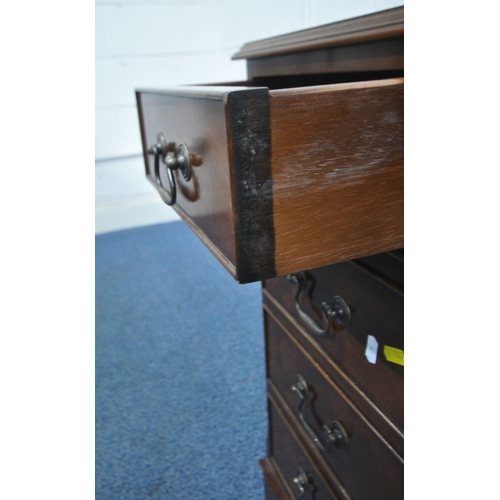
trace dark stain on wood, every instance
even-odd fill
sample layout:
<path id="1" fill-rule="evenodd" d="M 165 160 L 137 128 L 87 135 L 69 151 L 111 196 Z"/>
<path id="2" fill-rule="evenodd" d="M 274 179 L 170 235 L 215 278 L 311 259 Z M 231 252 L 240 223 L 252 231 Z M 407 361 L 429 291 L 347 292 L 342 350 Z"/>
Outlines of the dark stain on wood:
<path id="1" fill-rule="evenodd" d="M 228 133 L 230 137 L 230 156 L 235 213 L 238 269 L 238 280 L 243 283 L 260 280 L 264 277 L 275 276 L 273 209 L 273 184 L 271 172 L 270 116 L 269 95 L 268 89 L 259 89 L 253 91 L 229 93 L 227 101 Z"/>

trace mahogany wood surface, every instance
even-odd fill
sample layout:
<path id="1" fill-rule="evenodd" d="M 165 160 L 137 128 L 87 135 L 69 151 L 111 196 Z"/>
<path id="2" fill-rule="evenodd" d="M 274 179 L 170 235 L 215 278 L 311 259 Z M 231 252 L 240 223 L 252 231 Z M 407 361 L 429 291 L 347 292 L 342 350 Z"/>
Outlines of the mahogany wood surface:
<path id="1" fill-rule="evenodd" d="M 381 439 L 401 457 L 404 457 L 404 435 L 402 431 L 367 395 L 354 380 L 350 378 L 344 370 L 319 343 L 316 336 L 299 327 L 295 320 L 267 289 L 263 288 L 263 303 L 264 309 L 280 327 L 294 337 L 295 341 L 314 357 L 315 362 L 366 417 L 369 421 Z"/>
<path id="2" fill-rule="evenodd" d="M 404 41 L 402 37 L 344 46 L 330 47 L 307 52 L 292 53 L 254 59 L 248 59 L 247 68 L 249 78 L 276 76 L 326 73 L 333 74 L 339 74 L 351 72 L 361 72 L 397 70 L 404 70 Z"/>
<path id="3" fill-rule="evenodd" d="M 240 51 L 234 55 L 232 59 L 251 59 L 259 57 L 265 57 L 278 54 L 293 53 L 308 51 L 334 46 L 355 44 L 363 42 L 372 42 L 376 40 L 404 36 L 404 6 L 390 9 L 312 28 L 265 39 L 245 44 Z"/>
<path id="4" fill-rule="evenodd" d="M 264 481 L 266 500 L 291 500 L 294 498 L 290 496 L 288 489 L 284 483 L 278 467 L 273 459 L 269 457 L 267 457 L 259 461 L 261 467 L 264 475 Z"/>
<path id="5" fill-rule="evenodd" d="M 271 91 L 271 129 L 276 275 L 292 272 L 400 248 L 404 246 L 403 177 L 403 108 L 404 90 L 403 79 L 388 80 Z"/>
<path id="6" fill-rule="evenodd" d="M 274 257 L 271 178 L 270 166 L 269 98 L 267 88 L 219 87 L 190 87 L 167 90 L 137 90 L 137 97 L 147 178 L 156 186 L 153 170 L 153 156 L 147 153 L 149 146 L 155 144 L 158 132 L 163 133 L 167 142 L 186 143 L 191 154 L 196 156 L 198 165 L 193 167 L 191 180 L 186 182 L 179 171 L 174 172 L 178 189 L 177 201 L 174 208 L 236 279 L 243 282 L 255 281 L 266 275 L 274 275 Z M 169 186 L 165 178 L 164 185 Z"/>
<path id="7" fill-rule="evenodd" d="M 341 296 L 350 307 L 352 317 L 348 326 L 343 327 L 331 321 L 331 332 L 325 336 L 309 333 L 339 367 L 403 433 L 404 425 L 404 408 L 402 396 L 404 388 L 404 367 L 387 361 L 382 353 L 384 345 L 404 350 L 404 299 L 402 293 L 387 286 L 350 262 L 338 264 L 306 271 L 307 287 L 298 298 L 302 310 L 319 323 L 323 322 L 319 306 L 324 302 L 331 304 L 334 296 Z M 266 280 L 265 289 L 292 318 L 295 328 L 301 332 L 308 331 L 307 325 L 303 323 L 295 307 L 294 294 L 296 287 L 285 277 Z M 374 336 L 379 345 L 378 356 L 375 364 L 370 363 L 365 356 L 368 335 Z"/>
<path id="8" fill-rule="evenodd" d="M 162 132 L 168 142 L 186 142 L 190 152 L 201 158 L 200 165 L 194 167 L 192 179 L 187 183 L 178 170 L 174 173 L 179 188 L 178 201 L 174 207 L 238 281 L 248 282 L 403 247 L 403 79 L 386 80 L 275 90 L 245 87 L 190 87 L 165 91 L 137 91 L 144 152 L 155 142 L 158 133 Z M 145 154 L 146 172 L 154 186 L 153 156 Z"/>
<path id="9" fill-rule="evenodd" d="M 269 415 L 271 424 L 270 435 L 270 450 L 271 458 L 276 465 L 276 470 L 291 493 L 291 498 L 299 498 L 299 491 L 293 480 L 298 474 L 300 466 L 308 476 L 311 484 L 306 490 L 306 498 L 311 498 L 319 500 L 345 499 L 349 498 L 344 488 L 325 460 L 321 456 L 316 449 L 311 447 L 309 438 L 304 434 L 280 396 L 272 382 L 268 380 Z"/>
<path id="10" fill-rule="evenodd" d="M 217 256 L 223 255 L 225 266 L 234 269 L 236 264 L 235 239 L 233 229 L 233 206 L 231 196 L 231 180 L 228 166 L 229 162 L 227 147 L 225 110 L 222 91 L 209 95 L 202 91 L 198 95 L 184 95 L 177 93 L 139 91 L 137 95 L 139 112 L 142 119 L 142 131 L 143 150 L 145 154 L 146 174 L 151 183 L 156 187 L 153 168 L 154 160 L 152 155 L 147 154 L 148 148 L 156 143 L 157 133 L 163 133 L 167 142 L 186 143 L 191 154 L 195 153 L 202 156 L 202 164 L 192 169 L 192 178 L 189 182 L 185 181 L 179 171 L 174 172 L 177 184 L 178 200 L 174 208 L 191 227 L 197 226 L 199 235 L 205 243 L 209 242 L 211 249 L 218 249 Z M 164 185 L 168 186 L 165 178 Z"/>
<path id="11" fill-rule="evenodd" d="M 265 316 L 267 353 L 269 361 L 269 377 L 288 407 L 295 413 L 298 406 L 299 398 L 291 388 L 297 374 L 303 375 L 308 384 L 309 389 L 313 394 L 312 403 L 304 406 L 304 414 L 307 421 L 319 430 L 324 424 L 329 425 L 338 420 L 345 428 L 349 437 L 349 446 L 347 450 L 337 449 L 330 453 L 326 452 L 322 455 L 353 497 L 360 500 L 385 499 L 403 499 L 403 462 L 400 456 L 380 438 L 364 415 L 353 405 L 351 401 L 316 363 L 307 351 L 266 312 Z"/>
<path id="12" fill-rule="evenodd" d="M 312 478 L 316 488 L 309 497 L 317 499 L 403 499 L 403 367 L 386 362 L 380 346 L 376 365 L 369 364 L 364 354 L 368 335 L 374 335 L 380 343 L 403 349 L 403 192 L 404 7 L 398 8 L 247 44 L 233 58 L 247 58 L 249 82 L 137 92 L 146 174 L 154 186 L 153 157 L 146 152 L 161 131 L 168 142 L 185 142 L 197 163 L 189 183 L 177 171 L 178 201 L 174 208 L 227 269 L 240 283 L 262 280 L 268 383 L 269 417 L 268 457 L 260 462 L 266 479 L 266 500 L 298 498 L 293 480 L 300 464 Z M 305 330 L 293 303 L 294 286 L 283 275 L 307 269 L 311 285 L 301 297 L 302 308 L 314 318 L 322 301 L 331 302 L 334 295 L 341 295 L 353 310 L 351 323 L 325 339 Z M 317 429 L 338 419 L 349 433 L 349 449 L 321 452 L 302 428 L 297 416 L 298 395 L 290 389 L 298 372 L 306 379 L 315 397 L 303 408 L 307 421 Z"/>

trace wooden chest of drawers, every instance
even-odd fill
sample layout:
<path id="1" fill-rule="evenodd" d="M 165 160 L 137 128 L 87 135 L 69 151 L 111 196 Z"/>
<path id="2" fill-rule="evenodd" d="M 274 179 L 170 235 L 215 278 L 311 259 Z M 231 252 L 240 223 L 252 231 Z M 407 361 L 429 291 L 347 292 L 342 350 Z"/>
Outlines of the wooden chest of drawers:
<path id="1" fill-rule="evenodd" d="M 402 287 L 376 269 L 358 261 L 351 261 L 304 272 L 309 284 L 297 295 L 295 283 L 285 276 L 264 281 L 263 296 L 266 338 L 269 401 L 272 410 L 270 416 L 270 451 L 265 468 L 281 478 L 283 489 L 299 492 L 294 482 L 299 466 L 309 479 L 308 487 L 319 495 L 322 487 L 338 498 L 403 498 L 403 367 L 384 351 L 403 353 Z M 330 304 L 335 296 L 343 300 L 350 313 L 349 323 L 344 326 L 331 320 L 327 333 L 320 335 L 310 328 L 309 322 L 324 323 L 319 305 L 325 301 Z M 291 428 L 304 448 L 303 454 L 315 457 L 306 463 L 299 452 L 287 452 L 283 455 L 276 432 L 282 433 L 283 421 Z M 328 449 L 325 425 L 331 432 L 334 421 L 334 433 L 340 425 L 343 437 Z M 394 274 L 400 274 L 403 264 L 400 254 L 385 255 L 392 263 Z M 368 338 L 376 339 L 379 346 L 375 359 L 367 357 Z M 322 469 L 324 474 L 315 481 L 315 477 Z"/>
<path id="2" fill-rule="evenodd" d="M 236 279 L 241 282 L 262 280 L 268 381 L 269 417 L 268 456 L 262 460 L 267 498 L 363 499 L 395 499 L 403 497 L 403 16 L 403 7 L 246 45 L 235 57 L 248 60 L 248 81 L 219 85 L 136 91 L 147 176 L 162 196 L 174 208 Z"/>

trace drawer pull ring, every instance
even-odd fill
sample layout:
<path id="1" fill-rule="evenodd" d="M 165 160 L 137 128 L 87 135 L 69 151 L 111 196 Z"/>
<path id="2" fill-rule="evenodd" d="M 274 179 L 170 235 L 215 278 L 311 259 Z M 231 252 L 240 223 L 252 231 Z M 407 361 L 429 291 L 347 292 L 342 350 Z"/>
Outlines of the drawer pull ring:
<path id="1" fill-rule="evenodd" d="M 184 178 L 188 181 L 191 177 L 191 167 L 190 156 L 187 147 L 184 143 L 180 144 L 177 151 L 174 143 L 167 143 L 162 133 L 159 133 L 157 137 L 157 143 L 149 148 L 148 153 L 154 155 L 154 175 L 158 190 L 162 199 L 166 204 L 171 206 L 175 204 L 177 191 L 175 179 L 173 174 L 173 170 L 180 169 Z M 167 177 L 169 186 L 167 190 L 163 185 L 160 175 L 160 157 L 163 164 L 166 168 Z"/>
<path id="2" fill-rule="evenodd" d="M 297 392 L 300 398 L 300 402 L 298 408 L 298 416 L 301 423 L 307 434 L 320 450 L 331 452 L 336 447 L 342 449 L 347 449 L 349 444 L 349 440 L 346 432 L 343 426 L 338 421 L 334 421 L 332 425 L 329 427 L 325 424 L 322 429 L 322 434 L 318 435 L 307 422 L 303 414 L 302 409 L 303 405 L 309 398 L 309 392 L 307 383 L 303 377 L 298 373 L 295 384 L 291 387 L 293 391 Z"/>
<path id="3" fill-rule="evenodd" d="M 292 479 L 297 486 L 299 490 L 299 495 L 296 500 L 302 500 L 305 496 L 307 488 L 308 490 L 312 486 L 308 476 L 302 468 L 298 466 L 298 475 Z"/>
<path id="4" fill-rule="evenodd" d="M 351 312 L 347 303 L 339 296 L 335 296 L 330 305 L 325 302 L 321 303 L 321 309 L 323 320 L 323 326 L 320 325 L 304 311 L 302 309 L 299 302 L 299 297 L 306 285 L 305 272 L 291 273 L 287 276 L 289 280 L 296 285 L 294 300 L 296 309 L 303 322 L 315 333 L 319 335 L 324 336 L 328 334 L 330 330 L 330 319 L 334 321 L 341 326 L 345 327 L 349 324 L 351 317 Z"/>

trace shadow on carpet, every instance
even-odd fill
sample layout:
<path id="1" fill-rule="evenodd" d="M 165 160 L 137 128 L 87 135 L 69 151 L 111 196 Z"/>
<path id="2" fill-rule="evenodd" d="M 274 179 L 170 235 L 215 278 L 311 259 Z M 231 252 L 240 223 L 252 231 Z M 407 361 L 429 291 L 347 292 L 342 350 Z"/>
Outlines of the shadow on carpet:
<path id="1" fill-rule="evenodd" d="M 96 500 L 171 499 L 263 500 L 263 478 L 258 461 L 266 455 L 267 421 L 265 387 L 265 366 L 260 284 L 239 285 L 182 221 L 104 234 L 96 237 Z"/>

